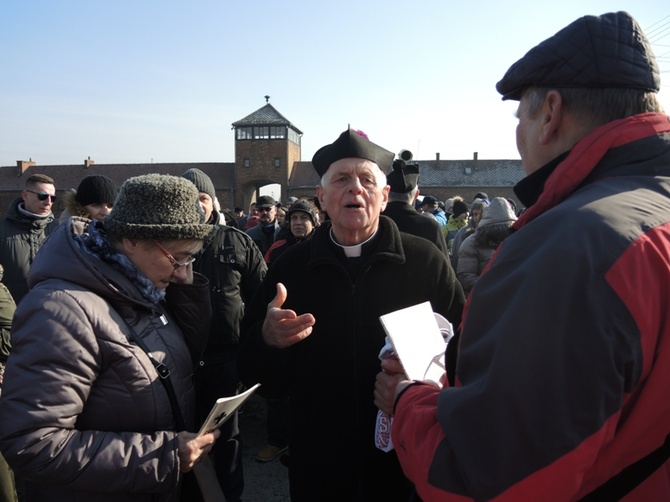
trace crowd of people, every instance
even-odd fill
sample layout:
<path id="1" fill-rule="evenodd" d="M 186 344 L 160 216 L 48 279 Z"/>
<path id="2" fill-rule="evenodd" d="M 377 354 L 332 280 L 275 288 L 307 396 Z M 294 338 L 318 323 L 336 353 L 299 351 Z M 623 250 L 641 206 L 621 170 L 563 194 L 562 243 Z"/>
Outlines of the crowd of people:
<path id="1" fill-rule="evenodd" d="M 107 177 L 93 174 L 64 194 L 66 210 L 57 219 L 51 211 L 56 194 L 53 178 L 32 174 L 0 223 L 0 502 L 243 500 L 242 434 L 236 412 L 217 430 L 196 433 L 216 400 L 257 384 L 267 403 L 267 444 L 255 456 L 260 463 L 280 458 L 286 466 L 292 501 L 582 500 L 668 500 L 670 496 L 670 405 L 664 397 L 670 378 L 670 154 L 670 121 L 655 98 L 660 84 L 658 68 L 644 33 L 626 12 L 581 17 L 515 62 L 496 86 L 504 99 L 519 100 L 517 142 L 526 177 L 513 188 L 522 208 L 512 199 L 480 192 L 470 200 L 420 195 L 420 166 L 373 142 L 364 132 L 348 128 L 311 158 L 319 180 L 314 197 L 280 201 L 259 195 L 248 209 L 220 209 L 212 179 L 196 168 L 177 176 L 148 174 L 128 179 L 119 188 Z M 443 381 L 409 381 L 398 357 L 379 359 L 387 337 L 379 317 L 427 301 L 456 331 L 445 349 Z M 389 449 L 375 445 L 375 421 L 380 410 L 391 419 Z M 416 331 L 417 348 L 429 334 Z"/>

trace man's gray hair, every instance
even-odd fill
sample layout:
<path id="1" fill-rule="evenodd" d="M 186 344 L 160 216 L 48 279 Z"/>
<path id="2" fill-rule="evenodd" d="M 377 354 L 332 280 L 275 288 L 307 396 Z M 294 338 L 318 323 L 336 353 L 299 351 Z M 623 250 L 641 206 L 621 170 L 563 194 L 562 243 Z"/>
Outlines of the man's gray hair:
<path id="1" fill-rule="evenodd" d="M 390 191 L 388 196 L 389 202 L 394 201 L 398 201 L 405 202 L 409 204 L 412 204 L 416 197 L 416 194 L 419 189 L 416 187 L 409 192 L 405 193 L 399 193 Z"/>
<path id="2" fill-rule="evenodd" d="M 579 120 L 595 127 L 617 120 L 643 113 L 665 113 L 656 93 L 637 89 L 628 89 L 606 88 L 597 89 L 581 88 L 561 88 L 529 87 L 522 96 L 526 101 L 529 116 L 535 117 L 550 90 L 556 90 L 561 96 L 567 110 Z"/>

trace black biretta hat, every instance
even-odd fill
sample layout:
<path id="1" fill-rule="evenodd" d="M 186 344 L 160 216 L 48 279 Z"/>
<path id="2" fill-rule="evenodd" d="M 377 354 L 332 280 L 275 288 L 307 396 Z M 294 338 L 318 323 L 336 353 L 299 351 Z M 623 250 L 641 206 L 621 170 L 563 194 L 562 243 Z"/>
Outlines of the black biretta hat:
<path id="1" fill-rule="evenodd" d="M 321 147 L 314 155 L 312 159 L 312 163 L 319 176 L 323 176 L 332 163 L 344 158 L 354 157 L 369 160 L 377 164 L 384 173 L 391 165 L 395 156 L 393 153 L 379 146 L 372 142 L 359 132 L 351 129 L 349 129 L 341 134 L 336 141 L 331 144 Z"/>
<path id="2" fill-rule="evenodd" d="M 524 90 L 530 86 L 559 88 L 571 87 L 580 88 L 620 88 L 637 89 L 656 92 L 661 88 L 659 70 L 650 44 L 638 23 L 625 11 L 595 16 L 585 16 L 578 19 L 551 37 L 532 49 L 522 58 L 511 66 L 496 86 L 503 100 L 519 100 Z"/>
<path id="3" fill-rule="evenodd" d="M 401 159 L 396 159 L 393 163 L 392 171 L 387 174 L 386 178 L 391 192 L 402 194 L 411 192 L 417 186 L 419 175 L 419 168 L 418 164 L 408 164 Z"/>

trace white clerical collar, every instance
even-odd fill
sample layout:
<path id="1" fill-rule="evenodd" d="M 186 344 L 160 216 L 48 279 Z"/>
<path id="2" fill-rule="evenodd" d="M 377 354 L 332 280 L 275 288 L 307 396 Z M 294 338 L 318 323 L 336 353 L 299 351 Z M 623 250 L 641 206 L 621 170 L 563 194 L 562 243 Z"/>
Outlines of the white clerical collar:
<path id="1" fill-rule="evenodd" d="M 355 245 L 349 246 L 345 246 L 338 243 L 335 238 L 333 232 L 332 225 L 330 231 L 330 237 L 333 243 L 342 248 L 344 252 L 346 257 L 353 258 L 360 257 L 362 253 L 362 249 L 363 245 L 370 241 L 376 235 L 377 229 L 375 231 L 368 239 L 361 243 Z"/>

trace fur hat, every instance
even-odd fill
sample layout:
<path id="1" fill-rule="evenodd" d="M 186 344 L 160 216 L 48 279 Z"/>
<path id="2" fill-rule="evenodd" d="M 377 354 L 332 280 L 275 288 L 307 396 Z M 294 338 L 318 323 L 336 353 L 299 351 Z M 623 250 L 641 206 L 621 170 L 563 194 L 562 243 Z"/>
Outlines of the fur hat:
<path id="1" fill-rule="evenodd" d="M 288 211 L 287 218 L 290 223 L 291 215 L 295 212 L 301 211 L 307 213 L 310 217 L 314 226 L 316 226 L 318 222 L 318 218 L 317 216 L 315 207 L 310 203 L 306 201 L 299 201 L 292 204 L 292 205 Z"/>
<path id="2" fill-rule="evenodd" d="M 408 164 L 401 159 L 396 159 L 393 163 L 393 168 L 391 172 L 387 174 L 387 183 L 390 187 L 390 191 L 392 192 L 401 194 L 408 193 L 415 189 L 418 183 L 419 173 L 419 168 L 418 164 Z"/>
<path id="3" fill-rule="evenodd" d="M 123 238 L 154 240 L 201 240 L 207 238 L 214 227 L 204 223 L 204 215 L 200 209 L 198 202 L 199 193 L 197 188 L 189 181 L 183 178 L 169 175 L 149 174 L 128 179 L 122 186 L 111 214 L 105 218 L 104 224 L 108 234 L 114 238 Z"/>
<path id="4" fill-rule="evenodd" d="M 469 208 L 467 204 L 463 201 L 458 199 L 454 201 L 453 206 L 453 216 L 456 217 L 469 212 Z"/>
<path id="5" fill-rule="evenodd" d="M 522 58 L 511 66 L 496 86 L 503 100 L 519 100 L 524 90 L 530 86 L 560 88 L 565 87 L 588 88 L 627 88 L 658 92 L 660 88 L 659 69 L 650 44 L 638 23 L 627 12 L 617 12 L 598 16 L 585 16 L 578 19 L 551 37 L 532 49 Z"/>
<path id="6" fill-rule="evenodd" d="M 344 158 L 360 158 L 368 160 L 377 164 L 380 169 L 385 172 L 391 167 L 395 155 L 389 151 L 371 142 L 363 132 L 349 129 L 341 134 L 336 141 L 331 144 L 321 147 L 314 155 L 312 159 L 313 166 L 320 177 L 323 176 L 332 163 Z"/>
<path id="7" fill-rule="evenodd" d="M 213 201 L 216 197 L 215 188 L 209 176 L 199 169 L 195 168 L 191 168 L 182 174 L 181 177 L 191 181 L 196 187 L 200 193 L 205 193 L 211 197 Z"/>
<path id="8" fill-rule="evenodd" d="M 76 191 L 75 199 L 82 207 L 90 204 L 105 203 L 113 205 L 117 196 L 117 188 L 113 180 L 103 175 L 88 175 L 80 183 Z"/>

